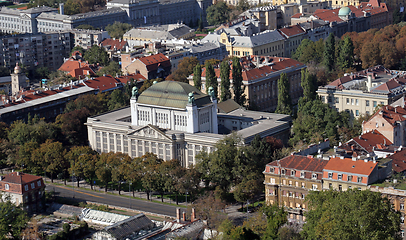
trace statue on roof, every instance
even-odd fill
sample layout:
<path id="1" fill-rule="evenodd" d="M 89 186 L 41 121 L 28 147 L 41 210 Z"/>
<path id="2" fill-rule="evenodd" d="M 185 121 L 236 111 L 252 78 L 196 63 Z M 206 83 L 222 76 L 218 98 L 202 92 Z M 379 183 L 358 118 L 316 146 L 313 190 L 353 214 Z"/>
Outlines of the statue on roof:
<path id="1" fill-rule="evenodd" d="M 212 102 L 215 98 L 216 100 L 214 89 L 211 85 L 208 90 L 208 93 L 210 97 L 212 100 Z"/>
<path id="2" fill-rule="evenodd" d="M 194 97 L 194 93 L 192 92 L 190 92 L 188 96 L 188 103 L 193 105 L 195 100 Z"/>
<path id="3" fill-rule="evenodd" d="M 135 85 L 132 89 L 132 98 L 137 98 L 138 96 L 138 89 Z"/>

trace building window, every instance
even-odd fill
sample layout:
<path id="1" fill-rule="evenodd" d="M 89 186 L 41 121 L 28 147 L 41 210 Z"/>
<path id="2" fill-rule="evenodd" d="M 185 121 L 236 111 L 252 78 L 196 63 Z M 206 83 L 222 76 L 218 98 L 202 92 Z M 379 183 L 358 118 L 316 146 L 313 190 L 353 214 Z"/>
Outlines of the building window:
<path id="1" fill-rule="evenodd" d="M 25 185 L 24 187 L 25 191 L 28 191 L 28 185 Z"/>
<path id="2" fill-rule="evenodd" d="M 348 186 L 348 190 L 351 190 L 353 188 L 350 186 Z"/>
<path id="3" fill-rule="evenodd" d="M 289 181 L 289 186 L 292 186 L 292 181 Z"/>
<path id="4" fill-rule="evenodd" d="M 31 183 L 31 189 L 34 189 L 35 187 L 35 183 Z"/>
<path id="5" fill-rule="evenodd" d="M 369 106 L 370 104 L 369 100 L 366 100 L 366 106 Z"/>
<path id="6" fill-rule="evenodd" d="M 359 110 L 356 110 L 356 116 L 359 116 Z"/>
<path id="7" fill-rule="evenodd" d="M 377 101 L 373 101 L 373 107 L 375 108 L 377 105 Z"/>
<path id="8" fill-rule="evenodd" d="M 272 184 L 275 184 L 275 179 L 273 178 L 271 178 L 270 181 Z"/>
<path id="9" fill-rule="evenodd" d="M 332 179 L 333 175 L 333 173 L 331 172 L 328 173 L 328 178 L 331 179 Z"/>
<path id="10" fill-rule="evenodd" d="M 339 185 L 338 187 L 339 191 L 342 191 L 342 185 Z"/>
<path id="11" fill-rule="evenodd" d="M 339 103 L 339 98 L 337 97 L 334 98 L 335 103 Z"/>
<path id="12" fill-rule="evenodd" d="M 5 184 L 5 190 L 9 190 L 9 184 Z"/>
<path id="13" fill-rule="evenodd" d="M 282 169 L 281 172 L 282 175 L 285 175 L 285 169 Z"/>
<path id="14" fill-rule="evenodd" d="M 358 183 L 362 183 L 362 177 L 358 177 L 357 180 Z"/>
<path id="15" fill-rule="evenodd" d="M 295 171 L 293 170 L 291 170 L 291 176 L 295 176 Z"/>
<path id="16" fill-rule="evenodd" d="M 305 172 L 301 172 L 300 175 L 301 178 L 304 178 L 305 176 Z"/>
<path id="17" fill-rule="evenodd" d="M 329 183 L 329 189 L 333 188 L 332 187 L 332 183 Z"/>
<path id="18" fill-rule="evenodd" d="M 356 106 L 357 105 L 359 105 L 359 100 L 357 98 L 355 101 Z"/>
<path id="19" fill-rule="evenodd" d="M 319 187 L 315 184 L 312 184 L 312 188 L 313 190 L 317 190 L 318 188 Z"/>
<path id="20" fill-rule="evenodd" d="M 342 174 L 338 174 L 338 180 L 342 180 Z"/>
<path id="21" fill-rule="evenodd" d="M 289 192 L 289 197 L 292 197 L 293 195 L 293 193 L 291 192 Z"/>
<path id="22" fill-rule="evenodd" d="M 404 210 L 404 204 L 400 204 L 400 210 Z"/>
<path id="23" fill-rule="evenodd" d="M 346 98 L 346 104 L 349 104 L 349 98 Z"/>
<path id="24" fill-rule="evenodd" d="M 352 181 L 352 176 L 350 175 L 347 176 L 347 181 Z"/>
<path id="25" fill-rule="evenodd" d="M 302 189 L 303 188 L 305 188 L 305 183 L 303 181 L 301 184 Z"/>
<path id="26" fill-rule="evenodd" d="M 354 99 L 351 99 L 351 105 L 354 105 Z"/>
<path id="27" fill-rule="evenodd" d="M 312 176 L 313 179 L 317 179 L 317 174 L 313 173 Z"/>
<path id="28" fill-rule="evenodd" d="M 284 180 L 286 179 L 282 180 L 282 185 L 286 185 L 286 180 Z"/>
<path id="29" fill-rule="evenodd" d="M 270 172 L 273 173 L 274 172 L 274 168 L 270 168 Z"/>

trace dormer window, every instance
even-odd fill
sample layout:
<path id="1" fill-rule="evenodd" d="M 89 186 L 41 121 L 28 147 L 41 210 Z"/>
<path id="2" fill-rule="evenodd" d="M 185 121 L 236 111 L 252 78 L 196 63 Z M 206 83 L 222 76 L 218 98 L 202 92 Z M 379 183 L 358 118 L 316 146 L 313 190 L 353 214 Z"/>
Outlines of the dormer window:
<path id="1" fill-rule="evenodd" d="M 291 170 L 291 176 L 295 176 L 295 171 L 293 170 Z"/>
<path id="2" fill-rule="evenodd" d="M 274 168 L 270 168 L 270 172 L 273 173 L 274 172 Z"/>
<path id="3" fill-rule="evenodd" d="M 9 190 L 9 184 L 5 184 L 5 190 Z"/>
<path id="4" fill-rule="evenodd" d="M 300 175 L 301 178 L 304 178 L 305 176 L 305 172 L 301 172 Z"/>
<path id="5" fill-rule="evenodd" d="M 328 173 L 328 178 L 331 179 L 332 179 L 333 175 L 333 173 L 331 172 Z"/>
<path id="6" fill-rule="evenodd" d="M 281 172 L 282 175 L 285 175 L 285 169 L 282 169 Z"/>
<path id="7" fill-rule="evenodd" d="M 317 174 L 313 173 L 312 176 L 313 179 L 317 179 Z"/>

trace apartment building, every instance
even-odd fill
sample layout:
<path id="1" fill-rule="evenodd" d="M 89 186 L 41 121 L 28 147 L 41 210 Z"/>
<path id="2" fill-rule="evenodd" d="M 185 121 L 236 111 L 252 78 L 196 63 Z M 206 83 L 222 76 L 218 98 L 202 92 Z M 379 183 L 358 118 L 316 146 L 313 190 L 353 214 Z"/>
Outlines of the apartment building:
<path id="1" fill-rule="evenodd" d="M 72 48 L 71 43 L 71 37 L 69 33 L 65 32 L 45 33 L 30 34 L 8 35 L 0 38 L 0 55 L 2 56 L 0 65 L 7 67 L 11 69 L 18 63 L 23 64 L 27 70 L 32 71 L 37 67 L 48 67 L 51 71 L 55 71 L 64 61 L 64 57 L 68 57 Z"/>
<path id="2" fill-rule="evenodd" d="M 323 102 L 327 103 L 338 111 L 346 111 L 350 113 L 352 117 L 358 117 L 365 114 L 369 115 L 373 113 L 375 109 L 378 105 L 387 105 L 392 103 L 401 98 L 405 90 L 406 79 L 404 75 L 388 70 L 382 66 L 378 65 L 355 73 L 348 74 L 323 87 L 319 87 L 317 92 Z"/>
<path id="3" fill-rule="evenodd" d="M 285 73 L 289 79 L 290 85 L 290 95 L 292 99 L 292 104 L 296 105 L 303 92 L 301 85 L 301 70 L 307 67 L 305 65 L 293 59 L 287 58 L 275 57 L 247 56 L 239 59 L 242 67 L 243 86 L 244 92 L 250 106 L 250 107 L 272 112 L 276 110 L 278 97 L 278 82 L 281 73 Z M 204 67 L 202 70 L 202 91 L 206 91 L 206 71 Z M 221 80 L 219 67 L 215 67 L 215 72 L 218 83 L 218 89 L 220 89 Z M 190 84 L 193 85 L 193 77 L 191 74 L 188 78 Z M 233 84 L 231 71 L 230 69 L 231 89 Z"/>
<path id="4" fill-rule="evenodd" d="M 301 43 L 302 40 L 306 38 L 306 33 L 300 25 L 293 25 L 277 30 L 286 38 L 285 43 L 285 52 L 284 56 L 287 57 L 291 57 L 291 55 L 295 52 L 297 48 Z"/>
<path id="5" fill-rule="evenodd" d="M 303 216 L 303 212 L 306 211 L 307 204 L 305 198 L 309 191 L 321 191 L 323 188 L 322 178 L 323 174 L 322 172 L 328 161 L 310 156 L 290 155 L 280 160 L 274 161 L 266 165 L 265 171 L 263 172 L 265 176 L 265 196 L 267 204 L 273 204 L 275 203 L 286 208 L 289 214 L 288 218 L 291 220 L 301 222 L 305 221 L 305 217 Z"/>
<path id="6" fill-rule="evenodd" d="M 362 129 L 363 133 L 370 131 L 377 130 L 388 139 L 396 146 L 405 146 L 406 142 L 406 109 L 399 106 L 395 107 L 385 105 L 378 109 L 374 115 L 367 121 L 362 123 Z"/>
<path id="7" fill-rule="evenodd" d="M 9 197 L 11 202 L 15 203 L 18 206 L 22 206 L 23 209 L 28 213 L 42 212 L 45 208 L 45 185 L 42 177 L 32 175 L 20 172 L 13 172 L 6 175 L 0 177 L 0 191 L 2 194 L 2 198 Z"/>
<path id="8" fill-rule="evenodd" d="M 323 189 L 332 189 L 342 191 L 353 189 L 365 190 L 367 186 L 379 180 L 378 165 L 377 161 L 368 161 L 367 159 L 363 160 L 355 158 L 335 157 L 329 159 L 323 170 Z"/>

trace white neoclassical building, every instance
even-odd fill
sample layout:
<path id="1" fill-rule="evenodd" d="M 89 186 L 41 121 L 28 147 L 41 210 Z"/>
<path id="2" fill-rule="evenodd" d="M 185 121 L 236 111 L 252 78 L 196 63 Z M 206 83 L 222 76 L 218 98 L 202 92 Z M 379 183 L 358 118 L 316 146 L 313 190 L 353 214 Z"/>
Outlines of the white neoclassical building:
<path id="1" fill-rule="evenodd" d="M 218 104 L 224 108 L 219 111 L 217 101 L 214 97 L 203 93 L 194 87 L 186 83 L 170 81 L 164 81 L 155 84 L 136 97 L 132 97 L 130 106 L 104 114 L 87 118 L 87 123 L 89 143 L 92 148 L 99 152 L 121 152 L 126 153 L 133 157 L 139 157 L 148 152 L 152 152 L 165 160 L 177 159 L 186 167 L 196 163 L 195 156 L 201 151 L 212 152 L 217 141 L 233 131 L 240 135 L 244 144 L 249 144 L 258 133 L 261 137 L 272 136 L 286 141 L 289 134 L 291 117 L 287 115 L 249 111 L 243 109 L 234 103 L 228 101 Z"/>

